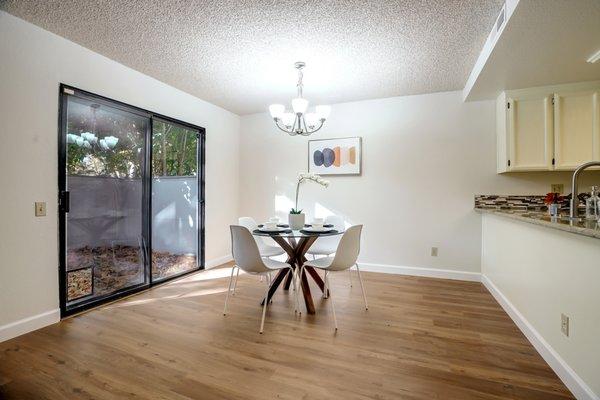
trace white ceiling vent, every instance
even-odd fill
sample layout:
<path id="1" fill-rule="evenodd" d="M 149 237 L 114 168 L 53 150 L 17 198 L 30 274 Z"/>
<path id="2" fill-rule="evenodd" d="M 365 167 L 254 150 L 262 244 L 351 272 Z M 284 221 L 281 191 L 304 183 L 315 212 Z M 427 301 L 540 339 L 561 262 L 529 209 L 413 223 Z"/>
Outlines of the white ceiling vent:
<path id="1" fill-rule="evenodd" d="M 497 33 L 501 30 L 506 20 L 505 16 L 505 12 L 506 4 L 504 4 L 497 18 L 495 26 L 496 32 Z"/>
<path id="2" fill-rule="evenodd" d="M 496 19 L 495 23 L 488 37 L 488 42 L 493 43 L 499 33 L 502 29 L 506 21 L 506 5 L 505 3 L 502 7 L 500 12 Z"/>

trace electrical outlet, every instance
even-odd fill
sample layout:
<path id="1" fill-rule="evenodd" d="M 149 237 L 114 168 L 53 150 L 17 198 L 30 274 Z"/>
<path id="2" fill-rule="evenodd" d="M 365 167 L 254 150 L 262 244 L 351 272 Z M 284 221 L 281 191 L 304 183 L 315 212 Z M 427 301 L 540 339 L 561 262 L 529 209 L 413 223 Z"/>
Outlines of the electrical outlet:
<path id="1" fill-rule="evenodd" d="M 564 192 L 564 184 L 551 184 L 551 191 L 552 193 L 556 193 L 563 194 Z"/>
<path id="2" fill-rule="evenodd" d="M 46 216 L 46 202 L 35 202 L 35 216 L 38 217 Z"/>
<path id="3" fill-rule="evenodd" d="M 568 337 L 569 335 L 569 317 L 564 314 L 561 314 L 561 331 L 564 335 Z"/>
<path id="4" fill-rule="evenodd" d="M 431 250 L 431 256 L 433 257 L 437 257 L 438 255 L 438 248 L 436 247 L 432 247 Z"/>

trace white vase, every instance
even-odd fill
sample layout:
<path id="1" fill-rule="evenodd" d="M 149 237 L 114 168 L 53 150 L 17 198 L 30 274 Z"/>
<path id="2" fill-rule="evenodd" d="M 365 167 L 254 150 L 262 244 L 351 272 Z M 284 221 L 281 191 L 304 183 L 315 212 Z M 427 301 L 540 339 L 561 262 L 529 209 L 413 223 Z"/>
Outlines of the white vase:
<path id="1" fill-rule="evenodd" d="M 302 214 L 291 214 L 290 212 L 289 217 L 289 223 L 290 229 L 294 230 L 298 230 L 303 229 L 305 222 L 305 214 L 301 213 Z"/>

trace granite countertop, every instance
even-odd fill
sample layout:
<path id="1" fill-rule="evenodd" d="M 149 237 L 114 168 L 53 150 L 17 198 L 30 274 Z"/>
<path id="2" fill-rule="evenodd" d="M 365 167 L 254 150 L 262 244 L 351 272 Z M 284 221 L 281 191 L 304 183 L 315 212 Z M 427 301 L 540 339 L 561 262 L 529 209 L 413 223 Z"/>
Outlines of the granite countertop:
<path id="1" fill-rule="evenodd" d="M 547 212 L 543 211 L 527 211 L 510 209 L 480 208 L 476 207 L 474 211 L 484 214 L 484 213 L 498 215 L 509 218 L 550 228 L 564 231 L 600 239 L 600 226 L 598 222 L 591 220 L 582 219 L 578 221 L 570 221 L 566 215 L 559 218 L 551 218 Z"/>

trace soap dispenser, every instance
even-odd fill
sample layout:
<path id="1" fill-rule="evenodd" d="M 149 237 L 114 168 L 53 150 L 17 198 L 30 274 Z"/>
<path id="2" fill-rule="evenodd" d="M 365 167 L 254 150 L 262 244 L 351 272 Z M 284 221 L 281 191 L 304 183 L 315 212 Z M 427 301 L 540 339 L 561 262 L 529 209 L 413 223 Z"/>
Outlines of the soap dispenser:
<path id="1" fill-rule="evenodd" d="M 591 186 L 591 196 L 586 199 L 586 219 L 594 220 L 598 220 L 599 217 L 598 212 L 600 205 L 600 198 L 598 195 L 598 186 Z"/>

